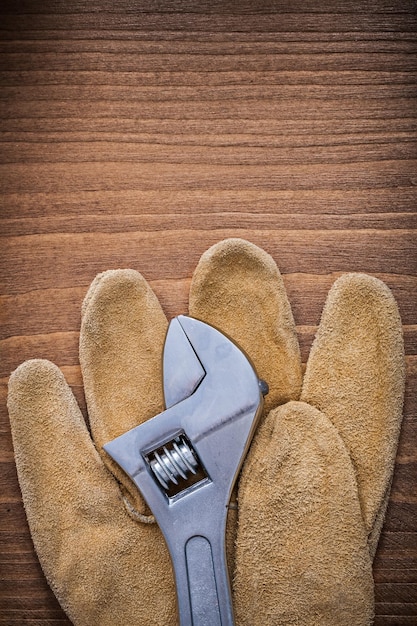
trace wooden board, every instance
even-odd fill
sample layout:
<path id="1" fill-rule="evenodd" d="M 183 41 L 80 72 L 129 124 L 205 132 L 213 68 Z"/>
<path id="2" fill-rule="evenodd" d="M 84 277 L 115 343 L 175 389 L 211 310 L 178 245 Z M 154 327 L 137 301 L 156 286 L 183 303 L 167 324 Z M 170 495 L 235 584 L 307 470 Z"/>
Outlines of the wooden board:
<path id="1" fill-rule="evenodd" d="M 306 362 L 328 288 L 339 274 L 361 270 L 385 280 L 398 300 L 403 322 L 407 359 L 407 386 L 404 420 L 388 512 L 374 567 L 377 626 L 417 624 L 417 501 L 416 494 L 417 438 L 416 203 L 416 112 L 417 72 L 415 3 L 409 0 L 282 1 L 157 1 L 3 0 L 0 9 L 0 76 L 1 312 L 2 316 L 1 363 L 0 624 L 69 625 L 43 576 L 28 531 L 16 475 L 5 399 L 9 374 L 24 358 L 47 357 L 61 366 L 85 411 L 77 353 L 80 304 L 94 274 L 107 268 L 132 267 L 144 273 L 170 317 L 186 311 L 190 278 L 201 253 L 216 241 L 229 236 L 242 236 L 271 252 L 282 271 L 295 316 L 303 357 Z"/>

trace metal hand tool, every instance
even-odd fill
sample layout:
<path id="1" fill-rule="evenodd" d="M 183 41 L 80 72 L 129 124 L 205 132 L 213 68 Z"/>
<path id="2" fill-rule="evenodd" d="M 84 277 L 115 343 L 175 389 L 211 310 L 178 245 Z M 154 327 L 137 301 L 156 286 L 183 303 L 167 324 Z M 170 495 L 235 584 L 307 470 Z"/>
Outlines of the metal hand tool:
<path id="1" fill-rule="evenodd" d="M 171 556 L 175 577 L 181 626 L 234 626 L 233 612 L 225 551 L 225 531 L 228 506 L 233 486 L 248 448 L 262 408 L 267 385 L 259 379 L 247 356 L 228 338 L 211 326 L 187 316 L 180 316 L 171 320 L 166 337 L 163 358 L 163 383 L 166 410 L 153 418 L 106 444 L 104 449 L 132 479 L 143 495 L 164 535 Z"/>

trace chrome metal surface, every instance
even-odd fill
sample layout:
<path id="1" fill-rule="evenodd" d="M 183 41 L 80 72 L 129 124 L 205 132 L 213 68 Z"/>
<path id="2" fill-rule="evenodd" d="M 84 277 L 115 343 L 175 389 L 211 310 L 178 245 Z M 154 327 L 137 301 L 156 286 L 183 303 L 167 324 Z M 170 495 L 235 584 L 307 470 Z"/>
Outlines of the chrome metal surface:
<path id="1" fill-rule="evenodd" d="M 261 384 L 250 361 L 233 342 L 211 326 L 189 317 L 180 316 L 171 321 L 164 346 L 164 388 L 167 410 L 105 445 L 104 449 L 118 463 L 137 485 L 153 513 L 163 533 L 171 555 L 176 581 L 180 626 L 233 626 L 234 622 L 225 551 L 225 530 L 228 504 L 234 483 L 248 448 L 262 408 L 266 386 Z"/>
<path id="2" fill-rule="evenodd" d="M 163 357 L 163 385 L 165 405 L 167 409 L 183 400 L 191 395 L 205 376 L 205 371 L 198 357 L 189 341 L 184 336 L 184 332 L 178 318 L 174 318 L 170 323 L 167 333 Z"/>
<path id="3" fill-rule="evenodd" d="M 168 494 L 172 485 L 179 486 L 181 479 L 189 482 L 191 475 L 196 476 L 199 468 L 199 462 L 190 444 L 185 440 L 184 436 L 178 436 L 172 442 L 164 445 L 162 451 L 154 450 L 148 458 L 151 468 L 155 476 L 164 489 Z"/>

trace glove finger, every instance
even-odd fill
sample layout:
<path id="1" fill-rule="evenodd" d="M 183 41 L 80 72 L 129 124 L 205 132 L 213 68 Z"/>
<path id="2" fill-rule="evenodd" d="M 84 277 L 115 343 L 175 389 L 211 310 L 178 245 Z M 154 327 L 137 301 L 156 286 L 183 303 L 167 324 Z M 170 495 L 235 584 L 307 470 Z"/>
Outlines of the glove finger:
<path id="1" fill-rule="evenodd" d="M 142 498 L 136 488 L 125 474 L 101 448 L 104 444 L 159 413 L 163 410 L 162 371 L 162 353 L 167 327 L 167 320 L 155 295 L 143 277 L 135 270 L 110 270 L 96 277 L 87 294 L 83 305 L 80 338 L 80 360 L 92 436 L 105 463 L 122 484 L 132 506 L 131 512 L 136 511 L 142 521 L 141 515 L 148 513 Z"/>
<path id="2" fill-rule="evenodd" d="M 34 360 L 23 363 L 12 375 L 9 384 L 8 404 L 18 476 L 33 541 L 46 577 L 63 608 L 77 626 L 128 624 L 175 624 L 175 595 L 168 553 L 160 532 L 154 525 L 139 525 L 131 520 L 121 503 L 119 489 L 97 454 L 77 404 L 59 369 L 48 361 Z"/>
<path id="3" fill-rule="evenodd" d="M 258 374 L 269 384 L 269 394 L 265 397 L 264 416 L 274 406 L 299 397 L 301 386 L 301 361 L 294 321 L 281 275 L 272 257 L 260 248 L 242 239 L 231 238 L 214 245 L 202 255 L 193 275 L 189 295 L 189 314 L 212 325 L 231 337 L 246 352 L 253 362 Z M 227 528 L 227 550 L 229 570 L 233 572 L 238 512 L 235 488 L 229 510 Z"/>
<path id="4" fill-rule="evenodd" d="M 242 239 L 227 239 L 213 246 L 203 254 L 194 273 L 190 287 L 189 306 L 190 315 L 213 325 L 228 335 L 244 349 L 255 365 L 258 375 L 269 384 L 269 393 L 265 399 L 265 414 L 274 406 L 299 397 L 301 385 L 301 361 L 294 321 L 281 275 L 272 257 L 260 248 Z"/>
<path id="5" fill-rule="evenodd" d="M 358 497 L 355 477 L 348 453 L 337 431 L 324 414 L 301 402 L 291 402 L 272 411 L 261 426 L 251 448 L 242 472 L 239 489 L 239 517 L 234 594 L 237 622 L 241 626 L 271 626 L 277 624 L 296 624 L 300 626 L 367 626 L 373 622 L 373 587 L 372 570 Z"/>
<path id="6" fill-rule="evenodd" d="M 361 274 L 346 274 L 336 281 L 329 293 L 323 312 L 319 328 L 308 360 L 301 399 L 323 411 L 336 427 L 350 454 L 357 476 L 359 495 L 366 527 L 370 537 L 371 555 L 375 551 L 389 494 L 402 416 L 405 372 L 403 339 L 401 321 L 395 301 L 388 287 L 376 278 Z"/>

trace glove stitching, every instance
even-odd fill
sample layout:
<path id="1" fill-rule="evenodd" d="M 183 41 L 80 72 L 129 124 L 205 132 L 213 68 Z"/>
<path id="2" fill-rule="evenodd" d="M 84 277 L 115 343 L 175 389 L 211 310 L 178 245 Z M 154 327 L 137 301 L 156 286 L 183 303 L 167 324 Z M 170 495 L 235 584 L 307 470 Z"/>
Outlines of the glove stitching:
<path id="1" fill-rule="evenodd" d="M 136 521 L 146 524 L 155 524 L 155 517 L 152 515 L 145 515 L 138 512 L 129 501 L 125 496 L 122 496 L 123 503 L 130 517 Z"/>

